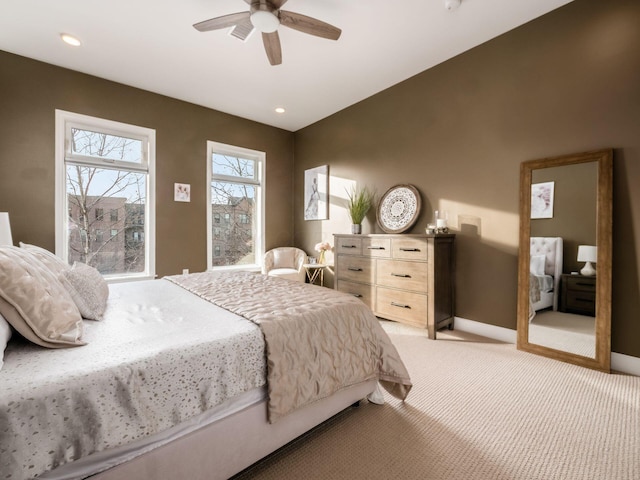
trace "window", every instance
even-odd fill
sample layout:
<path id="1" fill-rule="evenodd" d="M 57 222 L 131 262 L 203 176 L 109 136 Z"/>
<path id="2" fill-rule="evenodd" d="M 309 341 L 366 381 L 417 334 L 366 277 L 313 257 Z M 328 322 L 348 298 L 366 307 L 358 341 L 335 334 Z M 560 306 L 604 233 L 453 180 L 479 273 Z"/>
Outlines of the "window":
<path id="1" fill-rule="evenodd" d="M 208 268 L 245 268 L 256 269 L 260 267 L 264 250 L 263 240 L 264 236 L 264 175 L 265 153 L 256 151 L 208 141 L 207 173 L 208 183 Z M 222 235 L 220 231 L 212 228 L 213 225 L 224 225 Z"/>
<path id="2" fill-rule="evenodd" d="M 76 260 L 96 267 L 106 277 L 153 277 L 155 272 L 154 206 L 155 130 L 57 110 L 56 115 L 56 253 L 71 264 Z"/>

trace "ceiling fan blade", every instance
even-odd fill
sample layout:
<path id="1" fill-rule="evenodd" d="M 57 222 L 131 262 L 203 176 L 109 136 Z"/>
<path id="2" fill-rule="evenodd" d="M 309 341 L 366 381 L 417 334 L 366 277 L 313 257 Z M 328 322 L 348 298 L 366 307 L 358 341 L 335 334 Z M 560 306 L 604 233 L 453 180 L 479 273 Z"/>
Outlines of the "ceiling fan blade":
<path id="1" fill-rule="evenodd" d="M 327 39 L 336 40 L 341 36 L 341 29 L 311 17 L 292 12 L 280 10 L 279 15 L 281 24 L 290 28 L 309 34 Z"/>
<path id="2" fill-rule="evenodd" d="M 245 41 L 254 30 L 253 24 L 251 22 L 249 18 L 240 22 L 231 30 L 230 34 L 235 37 L 243 41 Z"/>
<path id="3" fill-rule="evenodd" d="M 230 14 L 214 18 L 194 24 L 193 27 L 199 31 L 203 32 L 225 28 L 235 25 L 250 17 L 250 12 L 237 12 L 239 13 Z"/>
<path id="4" fill-rule="evenodd" d="M 282 54 L 280 41 L 279 36 L 277 31 L 270 33 L 262 33 L 263 42 L 267 56 L 271 65 L 280 65 L 282 62 Z"/>

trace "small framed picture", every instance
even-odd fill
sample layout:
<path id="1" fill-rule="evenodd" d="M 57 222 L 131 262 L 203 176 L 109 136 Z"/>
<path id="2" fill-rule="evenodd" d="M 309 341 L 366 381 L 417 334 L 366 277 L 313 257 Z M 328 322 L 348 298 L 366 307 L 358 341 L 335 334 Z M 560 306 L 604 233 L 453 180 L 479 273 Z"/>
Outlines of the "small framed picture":
<path id="1" fill-rule="evenodd" d="M 174 201 L 179 202 L 190 202 L 190 184 L 174 183 Z"/>
<path id="2" fill-rule="evenodd" d="M 531 219 L 553 218 L 554 196 L 554 181 L 549 182 L 532 184 L 531 187 Z"/>

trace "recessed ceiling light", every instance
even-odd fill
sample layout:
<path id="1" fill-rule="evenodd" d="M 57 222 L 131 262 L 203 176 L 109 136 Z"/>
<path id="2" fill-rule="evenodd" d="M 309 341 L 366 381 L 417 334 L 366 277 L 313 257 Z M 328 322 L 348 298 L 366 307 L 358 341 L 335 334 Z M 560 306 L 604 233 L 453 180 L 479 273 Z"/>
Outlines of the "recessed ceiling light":
<path id="1" fill-rule="evenodd" d="M 81 45 L 81 44 L 80 40 L 73 36 L 68 34 L 61 34 L 61 38 L 63 41 L 69 45 L 74 46 L 76 47 Z"/>
<path id="2" fill-rule="evenodd" d="M 285 109 L 282 107 L 277 107 L 275 110 L 275 112 L 279 113 L 282 114 L 280 113 L 285 113 Z"/>

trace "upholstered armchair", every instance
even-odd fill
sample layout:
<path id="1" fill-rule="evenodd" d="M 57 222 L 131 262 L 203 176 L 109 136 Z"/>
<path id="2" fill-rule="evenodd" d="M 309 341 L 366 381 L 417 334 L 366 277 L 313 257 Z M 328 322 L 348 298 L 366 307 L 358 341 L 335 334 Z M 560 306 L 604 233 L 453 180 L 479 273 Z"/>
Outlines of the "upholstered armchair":
<path id="1" fill-rule="evenodd" d="M 302 266 L 306 263 L 307 255 L 303 250 L 293 247 L 279 247 L 265 252 L 262 270 L 262 274 L 277 276 L 301 282 L 305 282 L 305 270 Z"/>

